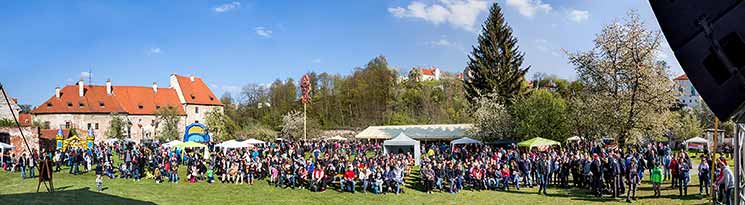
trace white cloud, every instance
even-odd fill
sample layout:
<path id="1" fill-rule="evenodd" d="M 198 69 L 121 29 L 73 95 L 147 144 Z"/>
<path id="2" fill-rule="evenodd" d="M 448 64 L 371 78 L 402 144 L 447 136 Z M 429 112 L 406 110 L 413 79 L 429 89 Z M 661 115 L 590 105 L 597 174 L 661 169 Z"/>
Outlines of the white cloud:
<path id="1" fill-rule="evenodd" d="M 585 21 L 589 19 L 589 11 L 583 10 L 572 9 L 568 11 L 568 18 L 572 21 L 579 23 Z"/>
<path id="2" fill-rule="evenodd" d="M 235 2 L 226 3 L 218 6 L 213 9 L 216 12 L 221 13 L 229 11 L 237 8 L 241 6 L 240 2 L 234 1 Z"/>
<path id="3" fill-rule="evenodd" d="M 149 55 L 152 55 L 161 54 L 162 52 L 161 48 L 155 47 L 156 48 L 152 48 L 148 49 L 146 53 Z"/>
<path id="4" fill-rule="evenodd" d="M 411 2 L 406 8 L 400 7 L 387 8 L 389 13 L 398 18 L 408 18 L 421 19 L 436 25 L 447 23 L 456 28 L 460 28 L 468 31 L 472 31 L 476 30 L 475 24 L 476 26 L 477 17 L 483 12 L 487 11 L 489 7 L 488 2 L 483 0 L 441 0 L 430 5 L 417 1 Z"/>
<path id="5" fill-rule="evenodd" d="M 559 49 L 554 45 L 548 41 L 544 39 L 538 39 L 536 40 L 535 41 L 535 45 L 538 50 L 544 53 L 547 53 L 553 56 L 560 56 L 560 52 L 557 52 L 561 49 Z"/>
<path id="6" fill-rule="evenodd" d="M 553 9 L 551 5 L 547 3 L 544 3 L 540 0 L 506 0 L 507 6 L 513 7 L 518 10 L 521 15 L 528 17 L 533 17 L 537 12 L 549 13 Z"/>
<path id="7" fill-rule="evenodd" d="M 273 32 L 273 31 L 268 29 L 264 27 L 255 27 L 255 31 L 257 35 L 267 38 L 270 38 L 272 36 Z"/>
<path id="8" fill-rule="evenodd" d="M 241 89 L 241 87 L 240 86 L 232 85 L 222 85 L 221 88 L 224 92 L 228 92 L 234 94 L 240 93 Z"/>
<path id="9" fill-rule="evenodd" d="M 85 71 L 80 73 L 80 78 L 86 79 L 90 77 L 93 77 L 93 74 L 90 72 Z"/>
<path id="10" fill-rule="evenodd" d="M 446 39 L 440 39 L 438 40 L 432 41 L 425 43 L 428 45 L 432 47 L 438 47 L 438 46 L 442 47 L 446 47 L 455 45 L 455 43 L 450 41 Z"/>

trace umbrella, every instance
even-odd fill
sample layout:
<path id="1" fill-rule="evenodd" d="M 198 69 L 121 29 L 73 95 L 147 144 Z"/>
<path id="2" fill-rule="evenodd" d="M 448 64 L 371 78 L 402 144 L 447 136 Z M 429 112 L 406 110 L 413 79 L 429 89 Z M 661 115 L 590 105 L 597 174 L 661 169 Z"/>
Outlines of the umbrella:
<path id="1" fill-rule="evenodd" d="M 557 145 L 560 146 L 560 143 L 556 141 L 551 140 L 538 137 L 531 139 L 518 143 L 518 146 L 523 147 L 527 147 L 531 148 L 536 147 L 540 149 L 544 149 L 549 147 L 553 145 Z"/>

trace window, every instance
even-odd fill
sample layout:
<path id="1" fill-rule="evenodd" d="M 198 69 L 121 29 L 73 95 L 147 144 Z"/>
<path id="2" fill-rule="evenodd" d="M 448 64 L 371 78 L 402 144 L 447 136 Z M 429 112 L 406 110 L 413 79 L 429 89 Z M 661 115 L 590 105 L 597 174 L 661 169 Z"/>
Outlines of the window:
<path id="1" fill-rule="evenodd" d="M 99 106 L 103 108 L 104 106 L 105 108 L 105 103 L 101 101 L 99 101 Z"/>
<path id="2" fill-rule="evenodd" d="M 67 102 L 67 106 L 70 107 L 72 107 L 73 104 L 71 102 Z"/>
<path id="3" fill-rule="evenodd" d="M 10 144 L 10 134 L 8 133 L 0 133 L 0 142 L 8 144 Z"/>
<path id="4" fill-rule="evenodd" d="M 160 105 L 156 105 L 156 110 L 159 109 L 160 109 Z"/>
<path id="5" fill-rule="evenodd" d="M 65 128 L 68 129 L 71 127 L 71 122 L 67 121 L 65 123 Z"/>
<path id="6" fill-rule="evenodd" d="M 44 123 L 44 127 L 48 129 L 48 128 L 52 128 L 50 126 L 50 121 L 45 121 Z"/>
<path id="7" fill-rule="evenodd" d="M 52 103 L 47 103 L 47 107 L 52 107 L 53 106 Z"/>
<path id="8" fill-rule="evenodd" d="M 210 101 L 213 101 L 215 99 L 211 96 L 209 97 Z"/>
<path id="9" fill-rule="evenodd" d="M 145 107 L 141 104 L 139 104 L 138 107 L 139 109 L 143 109 Z"/>
<path id="10" fill-rule="evenodd" d="M 91 123 L 87 123 L 87 130 L 90 130 L 92 128 L 92 124 Z"/>
<path id="11" fill-rule="evenodd" d="M 98 130 L 99 128 L 99 123 L 95 123 L 95 129 Z"/>
<path id="12" fill-rule="evenodd" d="M 193 95 L 189 96 L 192 98 L 190 99 L 195 99 L 195 96 Z"/>
<path id="13" fill-rule="evenodd" d="M 199 107 L 195 107 L 195 113 L 197 113 L 198 115 L 199 111 Z"/>
<path id="14" fill-rule="evenodd" d="M 84 108 L 85 106 L 85 104 L 81 102 L 80 101 L 79 106 L 80 108 Z"/>

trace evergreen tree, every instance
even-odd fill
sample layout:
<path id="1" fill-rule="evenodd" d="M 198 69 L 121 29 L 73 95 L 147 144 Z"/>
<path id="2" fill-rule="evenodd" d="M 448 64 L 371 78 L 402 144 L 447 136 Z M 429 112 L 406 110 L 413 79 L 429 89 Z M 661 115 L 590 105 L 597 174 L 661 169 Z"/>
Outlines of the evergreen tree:
<path id="1" fill-rule="evenodd" d="M 508 105 L 512 104 L 511 100 L 514 96 L 518 95 L 523 87 L 524 76 L 530 67 L 521 68 L 524 54 L 518 51 L 517 41 L 512 35 L 512 30 L 506 23 L 498 3 L 494 3 L 490 10 L 490 14 L 486 22 L 482 27 L 482 32 L 478 38 L 478 46 L 473 47 L 473 51 L 469 57 L 469 61 L 464 73 L 465 81 L 464 85 L 467 99 L 473 104 L 480 98 L 493 96 L 498 103 Z M 492 93 L 496 93 L 496 95 L 489 95 Z"/>

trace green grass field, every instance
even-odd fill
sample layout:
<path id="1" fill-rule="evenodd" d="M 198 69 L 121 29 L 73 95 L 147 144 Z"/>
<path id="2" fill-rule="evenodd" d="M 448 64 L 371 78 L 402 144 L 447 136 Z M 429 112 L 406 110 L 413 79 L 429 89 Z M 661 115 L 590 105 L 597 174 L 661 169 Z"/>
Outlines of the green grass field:
<path id="1" fill-rule="evenodd" d="M 7 204 L 203 204 L 361 204 L 560 204 L 625 204 L 625 198 L 612 199 L 608 197 L 598 198 L 589 195 L 585 189 L 562 189 L 550 187 L 547 196 L 536 194 L 537 188 L 528 188 L 517 191 L 474 191 L 466 190 L 457 194 L 441 193 L 428 194 L 411 188 L 413 184 L 407 184 L 406 193 L 398 195 L 380 195 L 357 193 L 342 193 L 332 190 L 322 193 L 311 192 L 307 190 L 274 188 L 263 181 L 253 185 L 242 185 L 199 182 L 194 184 L 182 182 L 175 184 L 166 183 L 158 184 L 151 180 L 134 181 L 121 179 L 104 180 L 104 192 L 97 192 L 95 186 L 95 176 L 91 173 L 80 176 L 69 175 L 64 171 L 54 175 L 54 184 L 56 191 L 52 193 L 36 193 L 37 179 L 22 180 L 19 173 L 0 172 L 0 204 Z M 694 175 L 689 188 L 689 196 L 683 197 L 678 196 L 678 190 L 669 189 L 669 182 L 663 186 L 662 198 L 652 198 L 652 186 L 646 181 L 639 187 L 637 204 L 705 204 L 707 200 L 698 194 L 698 180 Z"/>

